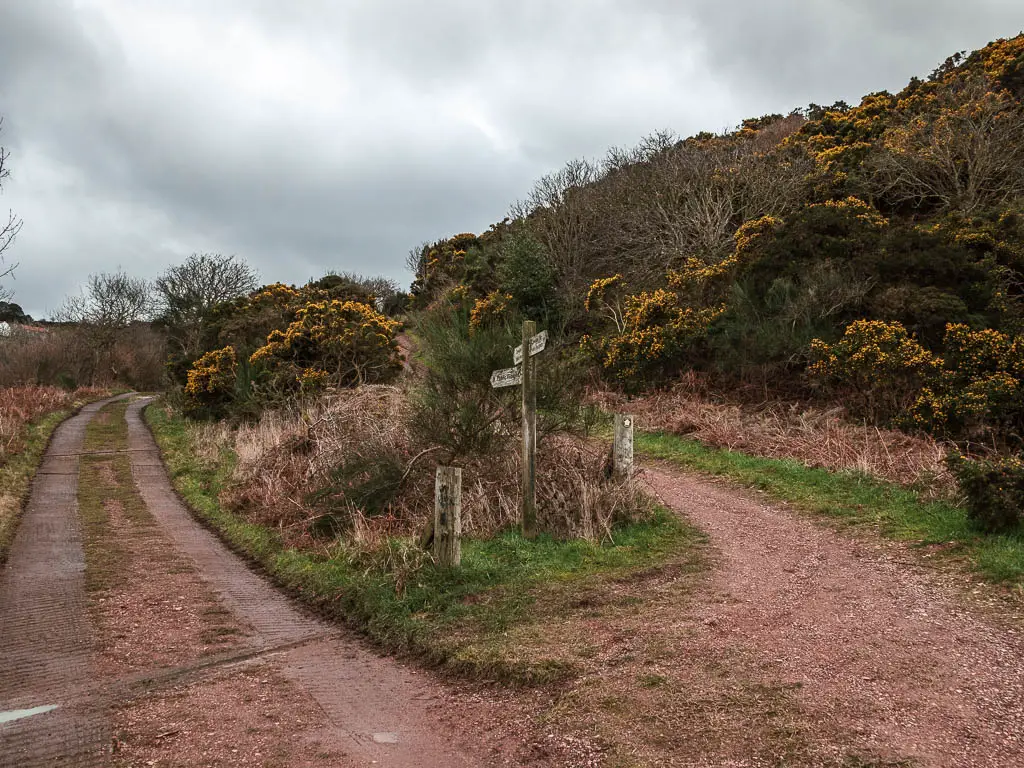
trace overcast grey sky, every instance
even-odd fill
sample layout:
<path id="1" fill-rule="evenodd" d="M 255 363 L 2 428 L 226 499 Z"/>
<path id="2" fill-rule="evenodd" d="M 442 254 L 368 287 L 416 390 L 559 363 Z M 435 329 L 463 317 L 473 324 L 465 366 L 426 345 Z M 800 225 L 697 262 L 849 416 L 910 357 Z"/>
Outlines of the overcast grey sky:
<path id="1" fill-rule="evenodd" d="M 460 232 L 486 230 L 540 176 L 575 156 L 600 156 L 609 145 L 629 145 L 655 129 L 670 128 L 683 135 L 733 126 L 743 118 L 899 88 L 913 75 L 925 75 L 953 52 L 1017 34 L 1024 26 L 1024 2 L 1008 0 L 432 0 L 0 0 L 0 143 L 12 153 L 0 208 L 13 208 L 26 224 L 6 259 L 21 264 L 7 286 L 27 311 L 38 317 L 53 310 L 93 272 L 122 268 L 150 278 L 197 250 L 239 254 L 258 267 L 265 281 L 303 282 L 330 269 L 386 274 L 407 285 L 404 256 L 415 244 Z"/>

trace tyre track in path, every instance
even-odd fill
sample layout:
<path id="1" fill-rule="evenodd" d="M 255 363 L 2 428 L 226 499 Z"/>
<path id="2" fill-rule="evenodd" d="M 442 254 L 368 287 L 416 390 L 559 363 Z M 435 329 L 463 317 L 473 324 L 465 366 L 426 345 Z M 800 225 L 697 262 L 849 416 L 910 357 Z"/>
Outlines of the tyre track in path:
<path id="1" fill-rule="evenodd" d="M 341 629 L 305 614 L 263 578 L 252 571 L 215 536 L 197 523 L 174 492 L 153 437 L 140 416 L 147 402 L 141 399 L 128 406 L 129 453 L 136 485 L 148 509 L 180 551 L 193 561 L 198 572 L 226 606 L 253 629 L 251 642 L 290 681 L 311 695 L 326 715 L 354 765 L 370 766 L 411 766 L 457 768 L 479 764 L 458 742 L 466 736 L 444 725 L 443 709 L 446 701 L 443 688 L 391 661 L 369 652 Z"/>
<path id="2" fill-rule="evenodd" d="M 84 574 L 85 564 L 77 502 L 79 458 L 87 425 L 103 405 L 128 396 L 123 395 L 88 405 L 57 428 L 32 484 L 31 493 L 4 570 L 0 575 L 0 713 L 56 705 L 53 711 L 0 723 L 0 768 L 30 768 L 43 765 L 85 766 L 104 765 L 108 757 L 110 738 L 104 698 L 89 687 L 93 634 L 87 609 Z"/>

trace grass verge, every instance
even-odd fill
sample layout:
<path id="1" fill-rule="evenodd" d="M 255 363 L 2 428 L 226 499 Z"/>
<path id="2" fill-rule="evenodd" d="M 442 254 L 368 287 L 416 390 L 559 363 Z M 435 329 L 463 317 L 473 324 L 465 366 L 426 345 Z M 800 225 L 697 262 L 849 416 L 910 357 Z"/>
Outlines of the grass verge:
<path id="1" fill-rule="evenodd" d="M 723 449 L 711 448 L 696 441 L 665 433 L 641 433 L 636 436 L 636 450 L 645 456 L 665 460 L 688 469 L 724 477 L 758 489 L 797 508 L 849 526 L 873 528 L 887 538 L 930 546 L 948 558 L 957 560 L 990 582 L 1020 586 L 1024 583 L 1024 535 L 983 535 L 973 528 L 963 508 L 947 501 L 922 499 L 919 492 L 853 472 L 832 472 L 824 469 L 810 468 L 795 460 L 759 458 Z"/>
<path id="2" fill-rule="evenodd" d="M 5 564 L 11 544 L 15 535 L 33 479 L 54 432 L 61 423 L 89 402 L 100 398 L 91 398 L 74 403 L 71 407 L 54 411 L 26 425 L 22 439 L 23 449 L 9 458 L 0 468 L 0 568 Z"/>
<path id="3" fill-rule="evenodd" d="M 125 518 L 137 524 L 151 525 L 152 519 L 135 487 L 127 454 L 128 440 L 125 412 L 129 401 L 123 400 L 109 404 L 99 411 L 87 427 L 80 462 L 78 492 L 78 505 L 84 531 L 84 546 L 86 565 L 86 587 L 89 592 L 102 592 L 118 587 L 127 576 L 128 551 L 110 531 L 111 506 L 116 505 Z M 98 455 L 89 451 L 105 451 Z"/>
<path id="4" fill-rule="evenodd" d="M 233 457 L 224 454 L 213 466 L 198 460 L 186 421 L 160 407 L 149 407 L 145 416 L 157 439 L 177 489 L 196 515 L 238 552 L 259 564 L 275 581 L 310 604 L 358 628 L 385 649 L 414 655 L 449 671 L 474 678 L 499 680 L 514 684 L 539 684 L 558 680 L 573 674 L 580 647 L 566 641 L 566 618 L 591 614 L 596 610 L 643 610 L 645 585 L 659 583 L 668 572 L 679 581 L 680 574 L 698 574 L 704 568 L 703 535 L 662 509 L 647 521 L 617 528 L 613 542 L 598 546 L 584 541 L 559 541 L 542 535 L 532 542 L 511 531 L 487 541 L 464 540 L 462 567 L 453 571 L 438 568 L 405 539 L 392 539 L 382 548 L 368 553 L 335 541 L 316 552 L 285 547 L 276 533 L 222 509 L 217 499 L 230 478 Z"/>

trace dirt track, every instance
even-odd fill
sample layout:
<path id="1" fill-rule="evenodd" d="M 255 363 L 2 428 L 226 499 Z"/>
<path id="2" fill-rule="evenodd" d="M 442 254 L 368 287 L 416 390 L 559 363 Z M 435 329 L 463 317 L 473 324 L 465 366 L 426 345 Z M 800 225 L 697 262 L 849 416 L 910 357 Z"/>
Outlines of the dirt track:
<path id="1" fill-rule="evenodd" d="M 441 686 L 393 661 L 369 653 L 343 631 L 305 615 L 195 523 L 173 493 L 151 436 L 140 420 L 141 401 L 128 408 L 131 466 L 142 497 L 166 537 L 193 563 L 203 581 L 247 629 L 241 647 L 177 667 L 149 669 L 114 680 L 97 672 L 97 639 L 87 611 L 82 534 L 76 502 L 80 453 L 87 424 L 104 403 L 92 404 L 58 429 L 36 480 L 0 586 L 0 712 L 57 704 L 57 709 L 0 725 L 0 766 L 26 768 L 39 765 L 107 765 L 117 741 L 110 721 L 136 698 L 142 702 L 136 710 L 174 711 L 162 705 L 195 700 L 194 681 L 208 678 L 204 712 L 187 710 L 177 715 L 203 722 L 211 731 L 197 735 L 212 743 L 219 726 L 236 714 L 219 699 L 235 695 L 241 709 L 272 706 L 259 698 L 260 685 L 276 686 L 273 699 L 294 699 L 299 718 L 287 734 L 314 746 L 309 762 L 292 752 L 269 756 L 273 765 L 471 766 L 501 762 L 500 755 L 488 755 L 453 724 L 452 703 Z M 209 764 L 248 764 L 235 743 L 224 750 L 229 757 Z M 203 764 L 205 753 L 179 751 L 175 764 Z M 180 728 L 158 736 L 172 738 Z M 304 698 L 313 700 L 313 709 L 303 705 Z M 266 717 L 282 719 L 283 714 L 271 712 Z"/>
<path id="2" fill-rule="evenodd" d="M 835 734 L 837 754 L 842 754 L 848 741 L 892 761 L 910 758 L 913 765 L 1004 768 L 1024 765 L 1024 628 L 1018 615 L 996 622 L 968 603 L 961 591 L 899 554 L 896 546 L 866 539 L 856 541 L 726 484 L 682 475 L 670 467 L 647 469 L 648 482 L 665 503 L 704 528 L 721 555 L 703 611 L 704 621 L 695 642 L 714 650 L 742 649 L 761 662 L 752 673 L 793 685 L 803 708 L 821 735 Z"/>

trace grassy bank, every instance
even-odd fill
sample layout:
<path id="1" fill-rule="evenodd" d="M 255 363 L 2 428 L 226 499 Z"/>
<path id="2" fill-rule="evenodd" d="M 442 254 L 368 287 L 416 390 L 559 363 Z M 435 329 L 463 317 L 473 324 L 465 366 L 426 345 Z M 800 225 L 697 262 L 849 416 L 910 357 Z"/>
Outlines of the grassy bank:
<path id="1" fill-rule="evenodd" d="M 852 472 L 834 472 L 808 467 L 797 461 L 762 458 L 722 449 L 710 448 L 696 441 L 665 433 L 643 433 L 636 436 L 636 450 L 644 456 L 665 460 L 691 470 L 724 477 L 758 489 L 797 508 L 849 526 L 871 527 L 890 539 L 916 542 L 942 552 L 944 557 L 958 560 L 987 580 L 1016 585 L 1024 584 L 1024 534 L 996 536 L 979 534 L 971 525 L 963 508 L 948 501 L 923 499 L 917 491 Z"/>
<path id="2" fill-rule="evenodd" d="M 85 404 L 106 397 L 108 393 L 89 392 L 86 396 L 73 400 L 69 396 L 63 406 L 35 418 L 19 427 L 17 433 L 9 438 L 18 444 L 18 450 L 7 455 L 0 466 L 0 567 L 6 562 L 9 548 L 14 538 L 33 478 L 48 445 L 51 437 L 57 426 Z"/>
<path id="3" fill-rule="evenodd" d="M 702 535 L 663 510 L 655 513 L 649 521 L 616 528 L 613 541 L 600 546 L 583 541 L 558 541 L 544 535 L 531 542 L 511 531 L 487 541 L 464 540 L 462 568 L 454 570 L 439 569 L 406 539 L 391 539 L 383 547 L 369 551 L 327 539 L 318 551 L 287 548 L 273 530 L 258 526 L 222 509 L 217 500 L 229 477 L 233 458 L 225 453 L 217 463 L 207 464 L 197 458 L 187 422 L 159 407 L 145 411 L 178 490 L 201 520 L 214 529 L 237 551 L 255 561 L 283 586 L 309 603 L 358 628 L 385 649 L 413 654 L 448 670 L 467 676 L 524 684 L 554 681 L 573 673 L 577 660 L 590 653 L 579 633 L 565 630 L 575 620 L 605 613 L 642 611 L 647 586 L 664 580 L 665 574 L 697 574 L 703 569 Z"/>

